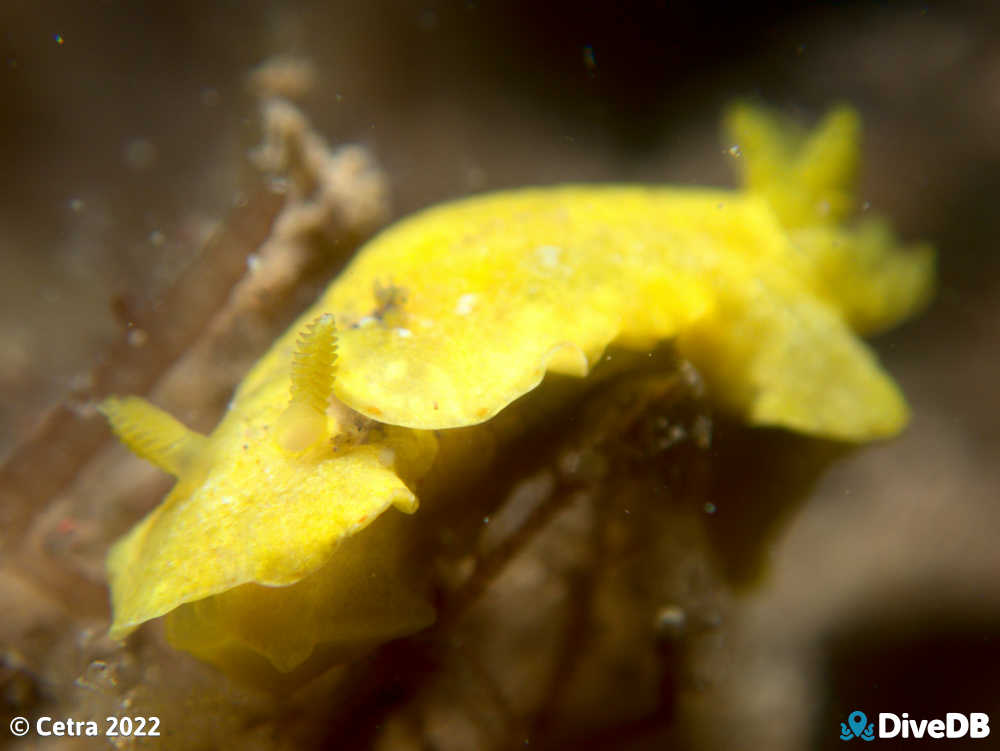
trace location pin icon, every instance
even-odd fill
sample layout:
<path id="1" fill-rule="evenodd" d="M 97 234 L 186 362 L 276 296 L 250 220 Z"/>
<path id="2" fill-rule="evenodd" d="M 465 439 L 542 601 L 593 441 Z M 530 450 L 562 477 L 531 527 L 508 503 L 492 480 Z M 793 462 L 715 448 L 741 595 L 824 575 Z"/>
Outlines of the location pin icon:
<path id="1" fill-rule="evenodd" d="M 848 718 L 848 723 L 855 737 L 861 737 L 867 723 L 866 715 L 860 711 L 853 711 Z"/>

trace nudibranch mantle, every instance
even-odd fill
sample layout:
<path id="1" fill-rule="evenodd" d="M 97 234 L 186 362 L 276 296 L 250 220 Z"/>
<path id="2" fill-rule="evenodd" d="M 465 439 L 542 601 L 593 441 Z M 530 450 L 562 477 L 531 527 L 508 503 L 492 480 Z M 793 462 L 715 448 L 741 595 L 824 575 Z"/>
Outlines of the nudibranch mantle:
<path id="1" fill-rule="evenodd" d="M 540 383 L 547 371 L 585 377 L 609 346 L 642 351 L 668 339 L 703 374 L 715 403 L 752 424 L 778 426 L 813 435 L 857 442 L 894 435 L 908 419 L 904 399 L 857 333 L 890 327 L 929 299 L 934 257 L 927 247 L 900 248 L 887 225 L 877 218 L 852 219 L 859 125 L 851 109 L 835 109 L 809 134 L 751 107 L 736 107 L 727 119 L 747 184 L 742 191 L 623 185 L 527 188 L 460 200 L 420 212 L 377 235 L 249 373 L 217 428 L 208 437 L 196 435 L 139 399 L 110 399 L 103 408 L 128 446 L 179 478 L 165 502 L 115 545 L 108 559 L 114 612 L 112 635 L 122 638 L 142 622 L 173 611 L 167 627 L 174 642 L 217 664 L 229 665 L 234 650 L 250 650 L 281 671 L 293 670 L 320 644 L 343 652 L 421 628 L 434 617 L 428 605 L 406 585 L 398 569 L 402 547 L 389 520 L 357 535 L 392 505 L 408 513 L 416 509 L 415 489 L 439 457 L 436 431 L 484 423 Z M 312 321 L 336 325 L 336 377 L 294 408 L 296 351 L 310 378 L 312 344 L 299 339 Z M 282 607 L 295 610 L 296 634 L 272 620 Z M 321 418 L 307 418 L 306 403 L 330 405 Z M 342 438 L 363 422 L 364 438 Z M 294 441 L 277 435 L 294 422 Z"/>

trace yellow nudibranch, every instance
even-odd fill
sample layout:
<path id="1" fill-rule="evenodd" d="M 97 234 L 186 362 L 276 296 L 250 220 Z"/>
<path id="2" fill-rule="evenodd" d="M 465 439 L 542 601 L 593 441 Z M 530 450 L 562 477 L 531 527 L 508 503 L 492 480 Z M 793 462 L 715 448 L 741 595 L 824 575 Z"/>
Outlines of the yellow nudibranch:
<path id="1" fill-rule="evenodd" d="M 897 388 L 856 334 L 890 327 L 927 301 L 933 282 L 933 253 L 928 247 L 901 248 L 884 220 L 855 216 L 854 181 L 858 163 L 859 118 L 849 108 L 836 108 L 810 133 L 753 107 L 736 106 L 726 120 L 744 175 L 744 189 L 571 185 L 515 190 L 464 199 L 420 212 L 378 234 L 248 374 L 211 435 L 198 435 L 140 398 L 109 398 L 101 408 L 129 448 L 178 478 L 167 499 L 112 548 L 108 562 L 113 608 L 112 637 L 123 638 L 143 622 L 165 615 L 171 643 L 236 674 L 302 674 L 429 625 L 435 614 L 423 595 L 428 575 L 404 561 L 408 549 L 406 515 L 415 511 L 429 477 L 461 472 L 448 429 L 493 423 L 492 418 L 542 382 L 546 372 L 585 377 L 609 347 L 643 352 L 667 340 L 703 374 L 715 405 L 745 421 L 854 443 L 891 436 L 905 425 L 908 410 Z"/>

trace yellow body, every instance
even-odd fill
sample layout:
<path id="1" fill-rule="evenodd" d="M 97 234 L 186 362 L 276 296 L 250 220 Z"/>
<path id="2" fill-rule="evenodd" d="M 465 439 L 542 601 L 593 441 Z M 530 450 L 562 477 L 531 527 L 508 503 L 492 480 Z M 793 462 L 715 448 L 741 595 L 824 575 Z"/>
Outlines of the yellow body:
<path id="1" fill-rule="evenodd" d="M 714 402 L 748 422 L 856 442 L 894 435 L 908 417 L 903 397 L 857 334 L 891 326 L 929 298 L 933 258 L 928 248 L 899 249 L 887 225 L 876 219 L 852 220 L 859 123 L 851 110 L 835 110 L 809 135 L 754 109 L 736 108 L 728 121 L 747 183 L 740 191 L 611 185 L 532 188 L 475 197 L 429 209 L 390 227 L 371 242 L 249 373 L 217 428 L 208 436 L 177 436 L 185 429 L 139 400 L 110 400 L 103 406 L 116 430 L 138 452 L 179 477 L 164 503 L 115 545 L 108 559 L 114 611 L 112 634 L 120 639 L 144 621 L 169 613 L 168 632 L 175 644 L 236 672 L 294 671 L 316 650 L 336 659 L 429 624 L 434 614 L 420 595 L 422 573 L 403 563 L 407 551 L 405 518 L 386 509 L 414 512 L 421 481 L 431 471 L 446 477 L 451 458 L 439 431 L 484 423 L 541 382 L 547 371 L 584 377 L 609 346 L 642 351 L 668 339 L 706 378 Z"/>

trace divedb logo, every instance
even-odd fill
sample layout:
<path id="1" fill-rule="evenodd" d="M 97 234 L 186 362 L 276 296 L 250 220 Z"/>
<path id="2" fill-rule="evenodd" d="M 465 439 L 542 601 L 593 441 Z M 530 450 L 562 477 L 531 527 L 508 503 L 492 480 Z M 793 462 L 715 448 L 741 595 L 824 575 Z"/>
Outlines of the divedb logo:
<path id="1" fill-rule="evenodd" d="M 952 739 L 959 738 L 984 739 L 990 735 L 989 716 L 985 713 L 974 712 L 969 714 L 949 712 L 943 718 L 925 719 L 912 719 L 906 711 L 899 715 L 888 712 L 878 713 L 877 736 L 875 730 L 875 723 L 869 722 L 865 713 L 859 710 L 854 710 L 849 714 L 846 722 L 841 722 L 840 740 L 847 741 L 858 739 L 865 741 L 894 738 L 913 739 Z"/>

